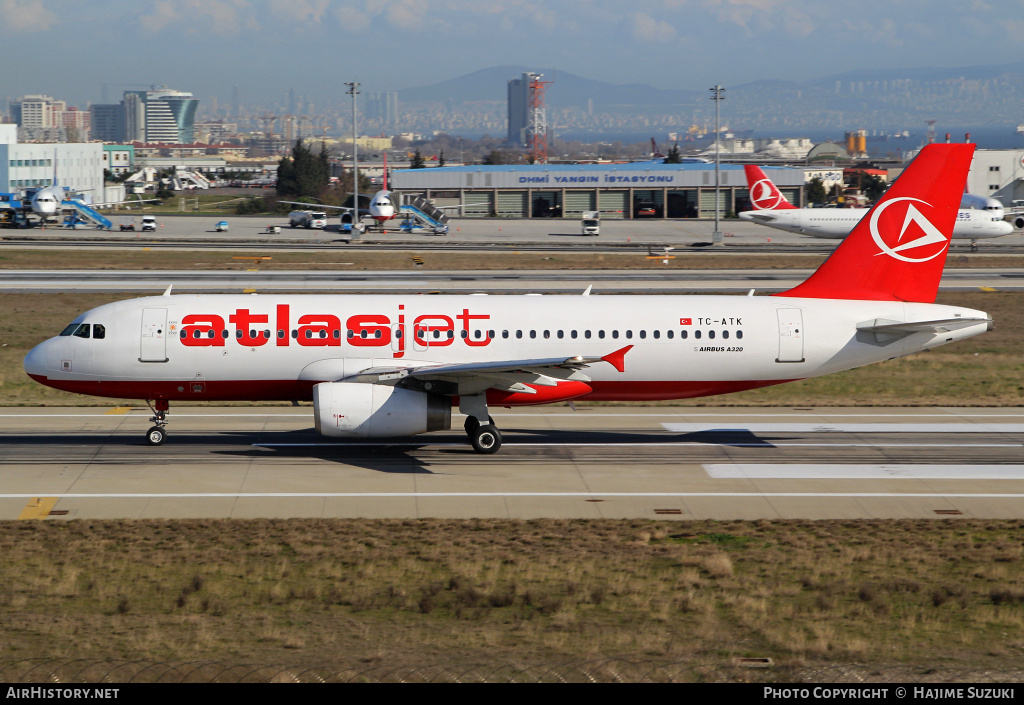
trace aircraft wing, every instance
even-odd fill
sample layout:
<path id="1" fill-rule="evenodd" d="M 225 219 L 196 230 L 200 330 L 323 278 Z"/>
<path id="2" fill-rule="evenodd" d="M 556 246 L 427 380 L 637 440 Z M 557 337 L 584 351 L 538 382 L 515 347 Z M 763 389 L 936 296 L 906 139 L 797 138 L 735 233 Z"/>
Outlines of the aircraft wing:
<path id="1" fill-rule="evenodd" d="M 624 371 L 624 356 L 634 346 L 630 345 L 603 356 L 582 356 L 479 362 L 473 363 L 426 365 L 410 367 L 391 366 L 367 368 L 341 381 L 396 385 L 406 380 L 415 380 L 423 382 L 445 382 L 456 386 L 459 394 L 479 393 L 491 388 L 512 392 L 537 393 L 527 385 L 554 386 L 561 381 L 590 381 L 589 377 L 580 371 L 597 362 L 607 362 L 620 371 Z"/>
<path id="2" fill-rule="evenodd" d="M 338 210 L 349 212 L 353 210 L 351 207 L 345 207 L 329 205 L 305 203 L 303 202 L 279 201 L 277 202 L 293 205 L 303 206 L 311 210 L 329 209 Z"/>
<path id="3" fill-rule="evenodd" d="M 120 205 L 129 205 L 147 202 L 153 202 L 162 200 L 163 199 L 152 198 L 150 199 L 137 199 L 111 202 L 95 203 L 84 204 L 92 208 L 105 208 Z"/>

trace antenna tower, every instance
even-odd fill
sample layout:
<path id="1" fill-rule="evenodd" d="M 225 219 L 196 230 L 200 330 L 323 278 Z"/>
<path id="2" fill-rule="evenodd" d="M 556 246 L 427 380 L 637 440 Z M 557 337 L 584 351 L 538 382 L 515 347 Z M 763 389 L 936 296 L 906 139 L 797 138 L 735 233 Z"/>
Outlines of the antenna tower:
<path id="1" fill-rule="evenodd" d="M 548 160 L 547 125 L 545 103 L 545 95 L 547 87 L 554 81 L 541 81 L 543 74 L 530 74 L 531 80 L 529 87 L 529 99 L 528 103 L 529 117 L 527 128 L 529 136 L 529 154 L 533 163 L 540 164 L 546 164 Z"/>
<path id="2" fill-rule="evenodd" d="M 928 129 L 926 133 L 925 144 L 934 144 L 936 135 L 934 125 L 935 127 L 936 119 L 929 119 L 925 121 L 928 126 Z"/>

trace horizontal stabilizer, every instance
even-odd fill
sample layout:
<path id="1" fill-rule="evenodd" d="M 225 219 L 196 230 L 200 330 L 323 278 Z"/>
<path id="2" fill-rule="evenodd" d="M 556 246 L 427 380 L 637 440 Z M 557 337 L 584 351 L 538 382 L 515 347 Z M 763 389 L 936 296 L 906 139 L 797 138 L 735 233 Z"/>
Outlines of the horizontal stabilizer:
<path id="1" fill-rule="evenodd" d="M 858 324 L 857 330 L 863 332 L 890 334 L 911 334 L 921 332 L 943 333 L 983 323 L 992 323 L 992 318 L 965 318 L 957 318 L 915 322 L 897 322 L 880 319 Z"/>

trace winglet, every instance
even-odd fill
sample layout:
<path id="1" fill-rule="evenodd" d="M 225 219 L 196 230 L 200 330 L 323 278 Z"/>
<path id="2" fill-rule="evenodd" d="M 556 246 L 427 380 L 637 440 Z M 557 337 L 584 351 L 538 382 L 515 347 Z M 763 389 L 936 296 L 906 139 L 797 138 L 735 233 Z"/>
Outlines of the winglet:
<path id="1" fill-rule="evenodd" d="M 169 296 L 171 295 L 171 291 L 173 287 L 173 284 L 170 284 L 165 291 L 164 290 L 163 296 Z"/>
<path id="2" fill-rule="evenodd" d="M 629 345 L 602 357 L 601 360 L 610 363 L 619 373 L 624 372 L 624 357 L 627 352 L 632 349 L 633 345 Z"/>

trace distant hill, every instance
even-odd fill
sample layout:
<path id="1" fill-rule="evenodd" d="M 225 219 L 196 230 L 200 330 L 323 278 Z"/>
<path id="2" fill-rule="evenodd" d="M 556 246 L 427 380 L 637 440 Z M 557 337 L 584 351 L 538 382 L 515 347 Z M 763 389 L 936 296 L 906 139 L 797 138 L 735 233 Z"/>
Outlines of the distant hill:
<path id="1" fill-rule="evenodd" d="M 592 99 L 595 107 L 604 109 L 620 106 L 635 106 L 639 107 L 681 105 L 691 105 L 700 97 L 700 92 L 662 89 L 642 84 L 617 85 L 551 69 L 517 66 L 497 66 L 479 70 L 472 73 L 427 86 L 411 87 L 398 91 L 400 103 L 409 103 L 451 100 L 456 103 L 486 101 L 505 102 L 507 98 L 507 82 L 525 72 L 531 71 L 543 74 L 545 80 L 555 80 L 545 96 L 550 107 L 587 107 L 588 99 Z"/>

